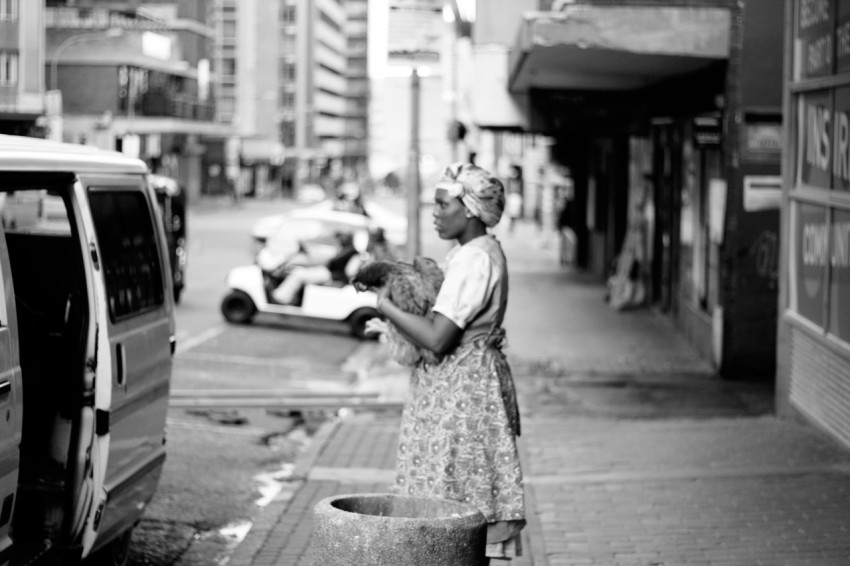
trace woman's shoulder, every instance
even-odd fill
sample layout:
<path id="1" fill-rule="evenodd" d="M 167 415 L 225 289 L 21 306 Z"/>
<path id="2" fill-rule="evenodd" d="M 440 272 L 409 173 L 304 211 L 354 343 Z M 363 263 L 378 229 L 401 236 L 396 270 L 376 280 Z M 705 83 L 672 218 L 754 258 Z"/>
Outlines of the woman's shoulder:
<path id="1" fill-rule="evenodd" d="M 504 257 L 499 242 L 492 236 L 489 235 L 477 238 L 465 244 L 454 249 L 446 259 L 447 268 L 453 267 L 457 269 L 472 270 L 477 270 L 498 268 L 504 264 Z"/>
<path id="2" fill-rule="evenodd" d="M 488 236 L 473 239 L 463 245 L 457 246 L 450 251 L 447 260 L 450 263 L 458 263 L 486 259 L 489 255 L 488 246 L 485 240 L 492 239 Z"/>

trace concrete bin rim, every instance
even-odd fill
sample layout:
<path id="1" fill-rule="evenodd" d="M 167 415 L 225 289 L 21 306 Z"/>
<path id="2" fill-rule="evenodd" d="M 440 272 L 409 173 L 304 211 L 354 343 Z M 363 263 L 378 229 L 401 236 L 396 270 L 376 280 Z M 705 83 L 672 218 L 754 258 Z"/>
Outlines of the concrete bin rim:
<path id="1" fill-rule="evenodd" d="M 388 520 L 397 521 L 427 523 L 451 522 L 464 523 L 486 523 L 486 519 L 479 509 L 462 502 L 440 498 L 430 498 L 409 496 L 386 493 L 374 492 L 372 493 L 361 493 L 339 494 L 322 499 L 314 507 L 314 513 L 326 515 L 339 514 L 347 516 L 355 516 L 362 520 L 386 521 Z M 458 514 L 439 517 L 406 517 L 387 515 L 375 515 L 355 512 L 341 509 L 332 504 L 344 499 L 366 499 L 368 498 L 388 498 L 401 499 L 409 501 L 416 500 L 447 505 L 458 509 Z"/>

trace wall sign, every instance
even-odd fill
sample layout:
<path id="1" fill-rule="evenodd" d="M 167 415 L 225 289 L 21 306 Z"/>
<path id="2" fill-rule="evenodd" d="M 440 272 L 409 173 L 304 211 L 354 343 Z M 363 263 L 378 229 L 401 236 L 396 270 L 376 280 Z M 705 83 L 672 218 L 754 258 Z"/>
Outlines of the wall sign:
<path id="1" fill-rule="evenodd" d="M 832 140 L 832 97 L 830 91 L 818 91 L 812 93 L 808 93 L 800 97 L 799 106 L 798 130 L 800 137 L 798 141 L 798 169 L 802 183 L 819 187 L 829 188 L 831 184 Z"/>
<path id="2" fill-rule="evenodd" d="M 766 176 L 748 175 L 743 178 L 744 190 L 744 209 L 747 211 L 753 211 L 773 209 L 779 209 L 781 205 L 782 193 L 782 178 L 779 176 Z"/>
<path id="3" fill-rule="evenodd" d="M 805 318 L 822 327 L 824 323 L 824 295 L 826 276 L 826 268 L 829 255 L 829 237 L 826 207 L 804 203 L 799 203 L 796 208 L 796 231 L 794 257 L 796 264 L 794 285 L 792 289 L 792 308 Z"/>
<path id="4" fill-rule="evenodd" d="M 765 154 L 780 155 L 782 148 L 782 140 L 783 132 L 781 123 L 746 123 L 744 126 L 744 146 L 747 151 L 759 154 Z"/>
<path id="5" fill-rule="evenodd" d="M 797 22 L 796 47 L 796 64 L 797 76 L 807 78 L 828 75 L 834 72 L 834 22 L 835 0 L 800 0 Z"/>
<path id="6" fill-rule="evenodd" d="M 833 214 L 831 230 L 830 255 L 831 276 L 829 310 L 829 331 L 850 344 L 850 211 L 836 210 Z"/>
<path id="7" fill-rule="evenodd" d="M 695 117 L 693 123 L 693 136 L 695 144 L 700 147 L 713 146 L 719 146 L 722 139 L 722 131 L 721 122 L 718 117 L 711 116 Z"/>

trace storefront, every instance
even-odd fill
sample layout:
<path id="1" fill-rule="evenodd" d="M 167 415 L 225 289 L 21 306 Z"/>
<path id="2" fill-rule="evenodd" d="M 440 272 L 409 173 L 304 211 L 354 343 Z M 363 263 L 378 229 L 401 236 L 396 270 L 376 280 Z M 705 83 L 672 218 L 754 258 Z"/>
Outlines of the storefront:
<path id="1" fill-rule="evenodd" d="M 850 447 L 850 0 L 786 0 L 786 114 L 788 120 L 784 166 L 782 265 L 777 383 L 780 414 L 802 415 Z"/>
<path id="2" fill-rule="evenodd" d="M 669 316 L 699 352 L 725 377 L 771 379 L 775 376 L 782 134 L 782 53 L 777 47 L 783 35 L 783 14 L 772 0 L 688 0 L 671 7 L 624 0 L 608 3 L 577 3 L 524 19 L 511 55 L 509 91 L 528 104 L 526 129 L 553 137 L 553 157 L 570 168 L 575 184 L 576 203 L 581 212 L 578 265 L 605 280 L 615 264 L 618 277 L 639 278 L 645 300 L 640 302 Z M 620 260 L 628 250 L 635 257 L 631 267 Z"/>

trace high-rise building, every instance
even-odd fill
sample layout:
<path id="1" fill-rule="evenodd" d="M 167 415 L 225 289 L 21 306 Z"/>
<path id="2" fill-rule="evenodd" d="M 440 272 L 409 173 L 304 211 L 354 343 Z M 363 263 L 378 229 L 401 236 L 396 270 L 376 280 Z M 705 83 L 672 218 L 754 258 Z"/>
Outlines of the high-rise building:
<path id="1" fill-rule="evenodd" d="M 369 111 L 370 88 L 368 72 L 368 0 L 348 0 L 345 4 L 347 15 L 346 29 L 347 43 L 347 56 L 346 77 L 348 82 L 346 124 L 344 147 L 344 165 L 360 177 L 368 174 L 369 136 Z"/>
<path id="2" fill-rule="evenodd" d="M 218 72 L 217 76 L 219 97 L 218 118 L 232 126 L 232 134 L 225 146 L 223 161 L 223 175 L 229 186 L 243 194 L 260 195 L 275 192 L 280 186 L 279 169 L 284 159 L 284 151 L 279 124 L 281 120 L 279 88 L 281 79 L 279 60 L 283 38 L 278 23 L 285 4 L 280 0 L 216 0 L 214 24 L 216 41 L 214 65 Z"/>
<path id="3" fill-rule="evenodd" d="M 328 190 L 341 178 L 346 168 L 354 168 L 365 159 L 366 150 L 361 137 L 367 130 L 367 118 L 362 108 L 370 93 L 362 84 L 365 71 L 367 13 L 365 0 L 342 2 L 338 0 L 283 0 L 280 13 L 280 71 L 278 123 L 286 155 L 282 173 L 284 185 L 295 187 L 308 183 L 322 183 Z"/>

